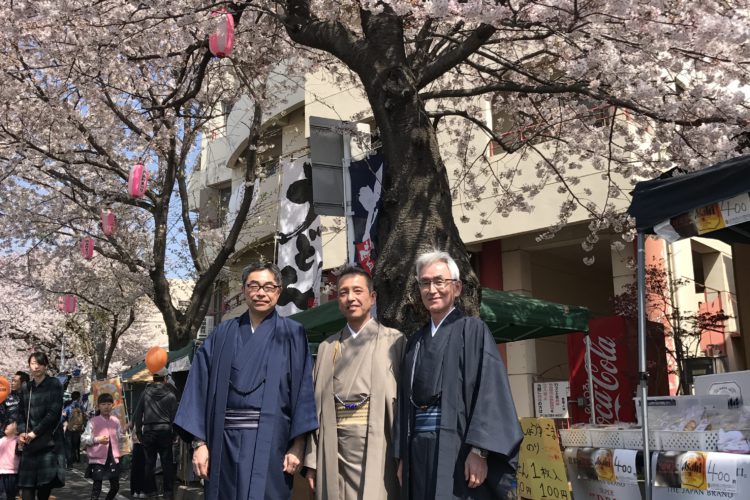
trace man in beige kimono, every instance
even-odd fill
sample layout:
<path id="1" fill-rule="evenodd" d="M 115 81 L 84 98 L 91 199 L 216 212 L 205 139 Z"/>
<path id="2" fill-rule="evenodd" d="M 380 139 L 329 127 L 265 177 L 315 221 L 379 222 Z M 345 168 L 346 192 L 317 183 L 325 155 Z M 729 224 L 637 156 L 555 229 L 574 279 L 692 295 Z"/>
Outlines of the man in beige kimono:
<path id="1" fill-rule="evenodd" d="M 306 477 L 318 500 L 379 500 L 396 499 L 400 496 L 392 445 L 392 432 L 395 416 L 398 372 L 406 342 L 404 335 L 397 330 L 385 327 L 371 317 L 371 309 L 377 298 L 369 274 L 357 267 L 350 267 L 343 270 L 338 279 L 338 301 L 340 310 L 347 320 L 347 326 L 320 344 L 314 372 L 316 406 L 320 428 L 308 437 L 305 461 Z"/>

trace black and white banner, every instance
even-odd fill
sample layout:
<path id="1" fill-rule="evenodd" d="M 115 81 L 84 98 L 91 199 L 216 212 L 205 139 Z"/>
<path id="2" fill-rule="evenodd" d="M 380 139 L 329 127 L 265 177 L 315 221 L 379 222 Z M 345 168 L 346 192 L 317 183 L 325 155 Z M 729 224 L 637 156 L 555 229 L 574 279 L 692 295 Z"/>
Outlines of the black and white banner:
<path id="1" fill-rule="evenodd" d="M 321 282 L 321 273 L 323 264 L 320 219 L 315 213 L 313 206 L 311 164 L 307 158 L 300 158 L 281 165 L 281 183 L 279 205 L 278 255 L 277 264 L 281 270 L 283 283 L 285 287 L 279 300 L 277 309 L 281 315 L 287 316 L 318 305 Z"/>

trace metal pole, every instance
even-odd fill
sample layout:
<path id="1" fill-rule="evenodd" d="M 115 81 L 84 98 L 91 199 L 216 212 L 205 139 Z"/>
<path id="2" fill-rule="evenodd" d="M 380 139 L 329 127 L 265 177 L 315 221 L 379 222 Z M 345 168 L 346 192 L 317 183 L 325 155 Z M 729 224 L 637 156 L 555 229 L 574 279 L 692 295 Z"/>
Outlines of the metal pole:
<path id="1" fill-rule="evenodd" d="M 352 161 L 351 146 L 350 142 L 352 135 L 345 132 L 342 136 L 343 146 L 342 169 L 343 205 L 344 219 L 346 235 L 346 246 L 347 252 L 346 261 L 351 264 L 356 264 L 356 251 L 354 239 L 353 216 L 352 204 L 349 195 L 351 191 L 351 182 L 349 170 Z"/>
<path id="2" fill-rule="evenodd" d="M 59 369 L 60 373 L 64 373 L 65 357 L 65 336 L 64 332 L 61 338 L 61 343 L 60 360 L 60 364 Z"/>
<path id="3" fill-rule="evenodd" d="M 585 361 L 588 380 L 589 401 L 590 413 L 590 423 L 594 424 L 596 423 L 594 391 L 592 374 L 591 355 L 591 343 L 590 334 L 586 332 L 585 339 L 586 350 L 585 353 Z"/>
<path id="4" fill-rule="evenodd" d="M 637 238 L 637 286 L 638 294 L 637 298 L 638 314 L 638 339 L 639 389 L 642 413 L 642 428 L 644 457 L 643 455 L 645 488 L 645 500 L 651 500 L 651 460 L 648 434 L 648 408 L 647 404 L 648 390 L 648 377 L 646 357 L 647 350 L 646 345 L 646 291 L 645 268 L 645 235 L 638 231 Z"/>

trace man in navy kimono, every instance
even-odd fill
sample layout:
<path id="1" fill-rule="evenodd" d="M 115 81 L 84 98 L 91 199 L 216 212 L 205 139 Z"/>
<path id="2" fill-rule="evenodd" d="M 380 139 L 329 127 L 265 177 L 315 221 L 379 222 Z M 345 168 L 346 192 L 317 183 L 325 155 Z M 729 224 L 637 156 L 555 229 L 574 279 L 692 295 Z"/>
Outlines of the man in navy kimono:
<path id="1" fill-rule="evenodd" d="M 417 281 L 422 301 L 430 316 L 430 322 L 409 338 L 402 366 L 399 386 L 396 453 L 398 458 L 402 500 L 465 499 L 505 499 L 511 491 L 522 433 L 512 399 L 506 372 L 495 342 L 486 324 L 478 318 L 466 316 L 454 306 L 462 288 L 457 264 L 447 253 L 435 251 L 420 256 L 416 261 Z"/>
<path id="2" fill-rule="evenodd" d="M 271 263 L 249 265 L 243 272 L 243 287 L 249 311 L 239 317 L 222 322 L 196 352 L 174 423 L 184 438 L 192 440 L 193 452 L 193 467 L 197 475 L 204 479 L 205 496 L 206 500 L 236 500 L 289 499 L 294 477 L 304 453 L 306 434 L 318 428 L 312 381 L 312 362 L 304 329 L 299 323 L 279 316 L 275 308 L 281 292 L 281 275 L 277 266 Z"/>

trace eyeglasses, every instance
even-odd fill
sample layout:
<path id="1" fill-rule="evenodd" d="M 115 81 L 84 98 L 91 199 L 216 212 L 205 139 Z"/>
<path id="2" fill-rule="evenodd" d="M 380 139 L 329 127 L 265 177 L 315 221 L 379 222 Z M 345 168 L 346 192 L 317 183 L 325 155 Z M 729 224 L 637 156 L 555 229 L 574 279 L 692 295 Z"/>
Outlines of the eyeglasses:
<path id="1" fill-rule="evenodd" d="M 418 279 L 417 281 L 418 285 L 421 289 L 428 290 L 432 284 L 437 290 L 442 290 L 446 288 L 449 284 L 453 282 L 458 281 L 457 279 L 447 279 L 440 277 L 430 279 Z"/>
<path id="2" fill-rule="evenodd" d="M 282 286 L 270 283 L 266 283 L 262 285 L 256 282 L 251 282 L 244 285 L 245 290 L 251 293 L 256 293 L 262 288 L 264 292 L 268 293 L 272 293 Z"/>

